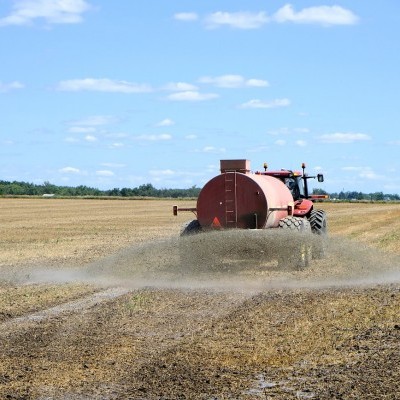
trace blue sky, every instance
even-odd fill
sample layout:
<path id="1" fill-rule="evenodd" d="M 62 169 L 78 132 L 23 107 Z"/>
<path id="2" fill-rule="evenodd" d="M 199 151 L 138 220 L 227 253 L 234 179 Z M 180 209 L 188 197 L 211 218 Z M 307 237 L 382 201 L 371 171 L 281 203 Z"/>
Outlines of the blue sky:
<path id="1" fill-rule="evenodd" d="M 376 2 L 364 1 L 246 1 L 226 0 L 178 1 L 32 0 L 0 0 L 0 179 L 73 186 L 85 185 L 102 189 L 134 187 L 148 182 L 159 188 L 201 186 L 218 172 L 220 159 L 249 158 L 253 170 L 261 170 L 264 161 L 273 169 L 297 169 L 305 161 L 310 174 L 325 173 L 325 183 L 314 185 L 330 192 L 343 190 L 368 192 L 400 193 L 400 127 L 399 108 L 400 86 L 400 3 L 396 0 Z"/>

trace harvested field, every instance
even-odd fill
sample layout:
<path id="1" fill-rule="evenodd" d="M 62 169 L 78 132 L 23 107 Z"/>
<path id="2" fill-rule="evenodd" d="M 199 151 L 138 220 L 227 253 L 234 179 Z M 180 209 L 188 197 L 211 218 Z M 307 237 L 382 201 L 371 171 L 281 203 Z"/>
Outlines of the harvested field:
<path id="1" fill-rule="evenodd" d="M 172 217 L 172 200 L 72 200 L 50 199 L 0 199 L 0 399 L 17 399 L 400 399 L 400 206 L 395 204 L 316 204 L 328 212 L 329 234 L 325 258 L 314 260 L 310 268 L 302 271 L 284 270 L 268 259 L 268 251 L 282 250 L 292 239 L 263 232 L 240 232 L 229 238 L 221 233 L 202 238 L 178 238 L 181 225 L 191 217 L 190 213 Z M 194 206 L 193 202 L 180 201 L 180 207 Z M 224 255 L 240 254 L 239 262 Z M 263 258 L 255 255 L 262 246 Z"/>

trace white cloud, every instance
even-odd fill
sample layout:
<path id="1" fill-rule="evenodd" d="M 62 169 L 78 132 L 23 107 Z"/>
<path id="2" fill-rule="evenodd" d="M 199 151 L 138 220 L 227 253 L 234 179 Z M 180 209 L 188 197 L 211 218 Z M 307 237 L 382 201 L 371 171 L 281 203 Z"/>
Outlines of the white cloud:
<path id="1" fill-rule="evenodd" d="M 168 96 L 167 99 L 173 101 L 204 101 L 214 99 L 220 97 L 216 94 L 210 93 L 201 93 L 197 91 L 186 91 L 182 92 L 174 93 Z"/>
<path id="2" fill-rule="evenodd" d="M 226 152 L 226 149 L 224 148 L 217 148 L 213 146 L 206 146 L 202 149 L 198 151 L 204 153 L 211 153 L 215 154 L 224 153 Z"/>
<path id="3" fill-rule="evenodd" d="M 298 140 L 295 142 L 297 146 L 301 147 L 305 147 L 307 144 L 307 142 L 303 140 Z"/>
<path id="4" fill-rule="evenodd" d="M 21 83 L 19 81 L 15 81 L 8 83 L 2 83 L 0 80 L 0 93 L 5 93 L 14 90 L 23 89 L 25 86 Z"/>
<path id="5" fill-rule="evenodd" d="M 372 171 L 366 171 L 364 172 L 359 174 L 360 177 L 365 179 L 374 180 L 379 179 L 379 175 L 378 175 Z"/>
<path id="6" fill-rule="evenodd" d="M 104 115 L 93 115 L 95 116 L 90 116 L 83 119 L 82 120 L 72 121 L 69 124 L 73 126 L 74 128 L 78 130 L 82 129 L 85 130 L 87 126 L 88 127 L 102 126 L 112 124 L 117 122 L 117 120 L 114 116 Z M 81 131 L 81 133 L 86 133 L 82 131 Z"/>
<path id="7" fill-rule="evenodd" d="M 365 169 L 359 173 L 360 178 L 362 178 L 370 180 L 380 180 L 385 179 L 387 178 L 374 172 L 373 170 L 369 169 Z"/>
<path id="8" fill-rule="evenodd" d="M 310 129 L 306 128 L 294 128 L 294 131 L 300 133 L 309 133 L 310 131 Z"/>
<path id="9" fill-rule="evenodd" d="M 228 12 L 220 11 L 207 15 L 203 20 L 204 24 L 207 29 L 215 29 L 223 26 L 227 26 L 238 29 L 258 29 L 271 22 L 282 23 L 289 22 L 301 24 L 316 24 L 324 26 L 343 25 L 354 25 L 359 21 L 359 17 L 350 10 L 337 5 L 329 6 L 324 5 L 304 8 L 296 12 L 291 4 L 286 4 L 270 17 L 269 17 L 265 11 L 255 12 L 244 11 L 236 12 Z M 174 15 L 175 19 L 183 21 L 194 21 L 200 19 L 196 13 L 179 13 Z"/>
<path id="10" fill-rule="evenodd" d="M 269 19 L 265 12 L 251 13 L 253 12 L 238 12 L 232 13 L 219 11 L 209 15 L 205 19 L 206 28 L 213 29 L 220 27 L 224 25 L 239 29 L 257 29 L 261 27 L 269 21 Z"/>
<path id="11" fill-rule="evenodd" d="M 85 138 L 86 141 L 91 142 L 96 142 L 97 140 L 97 138 L 95 136 L 91 135 L 86 135 Z"/>
<path id="12" fill-rule="evenodd" d="M 270 148 L 269 146 L 261 145 L 257 145 L 254 147 L 247 148 L 247 150 L 246 151 L 250 153 L 263 153 L 270 150 Z"/>
<path id="13" fill-rule="evenodd" d="M 69 127 L 68 132 L 73 133 L 92 133 L 96 131 L 96 128 L 95 128 L 91 126 L 85 127 L 74 126 L 70 128 Z"/>
<path id="14" fill-rule="evenodd" d="M 165 119 L 157 123 L 156 126 L 159 127 L 171 126 L 175 125 L 175 122 L 172 120 L 168 118 Z"/>
<path id="15" fill-rule="evenodd" d="M 352 166 L 348 166 L 346 167 L 342 167 L 341 170 L 346 171 L 359 171 L 363 169 L 363 167 L 356 167 Z"/>
<path id="16" fill-rule="evenodd" d="M 272 108 L 285 107 L 290 105 L 290 100 L 285 98 L 281 99 L 275 99 L 271 101 L 264 101 L 257 99 L 253 99 L 241 105 L 240 104 L 240 108 L 255 108 L 268 109 Z"/>
<path id="17" fill-rule="evenodd" d="M 114 173 L 112 171 L 108 170 L 99 170 L 94 173 L 98 176 L 109 177 L 114 176 Z"/>
<path id="18" fill-rule="evenodd" d="M 65 167 L 61 169 L 60 168 L 59 172 L 69 174 L 80 174 L 81 172 L 78 168 L 70 167 Z"/>
<path id="19" fill-rule="evenodd" d="M 123 143 L 119 142 L 115 142 L 113 143 L 108 147 L 113 148 L 121 148 L 125 146 Z"/>
<path id="20" fill-rule="evenodd" d="M 270 85 L 267 81 L 258 79 L 246 79 L 240 75 L 236 75 L 230 74 L 232 75 L 225 75 L 214 77 L 206 76 L 199 79 L 199 83 L 205 83 L 212 84 L 218 87 L 225 88 L 229 88 L 252 87 L 266 87 Z"/>
<path id="21" fill-rule="evenodd" d="M 171 140 L 172 138 L 173 137 L 169 134 L 162 134 L 156 135 L 150 134 L 148 135 L 142 135 L 136 136 L 133 138 L 137 140 L 150 141 L 162 141 Z"/>
<path id="22" fill-rule="evenodd" d="M 311 131 L 307 128 L 294 128 L 282 127 L 277 129 L 268 131 L 268 134 L 271 135 L 277 136 L 280 135 L 296 135 L 299 133 L 305 134 L 310 132 Z"/>
<path id="23" fill-rule="evenodd" d="M 185 170 L 160 169 L 158 170 L 150 170 L 149 173 L 152 177 L 163 179 L 174 176 L 177 177 L 197 177 L 202 176 L 205 174 L 201 171 L 202 172 L 193 172 Z"/>
<path id="24" fill-rule="evenodd" d="M 153 170 L 149 171 L 149 174 L 153 176 L 171 176 L 175 175 L 175 171 L 174 171 L 170 169 L 167 169 L 163 170 Z"/>
<path id="25" fill-rule="evenodd" d="M 286 141 L 282 139 L 278 139 L 280 140 L 276 140 L 275 143 L 277 145 L 282 146 L 286 145 Z"/>
<path id="26" fill-rule="evenodd" d="M 4 26 L 15 25 L 19 26 L 30 25 L 34 21 L 41 18 L 50 24 L 70 24 L 79 23 L 83 21 L 82 14 L 91 8 L 88 2 L 81 0 L 15 0 L 14 3 L 12 12 L 7 16 L 0 19 L 0 26 Z"/>
<path id="27" fill-rule="evenodd" d="M 186 135 L 185 138 L 185 139 L 190 140 L 192 140 L 197 139 L 197 135 L 193 134 L 188 134 L 190 135 Z"/>
<path id="28" fill-rule="evenodd" d="M 339 133 L 327 134 L 326 134 L 319 136 L 319 140 L 324 143 L 338 143 L 345 144 L 363 141 L 366 141 L 371 140 L 371 137 L 368 135 L 360 133 L 341 133 L 337 132 Z"/>
<path id="29" fill-rule="evenodd" d="M 336 5 L 332 6 L 318 6 L 305 8 L 296 13 L 291 4 L 286 4 L 275 13 L 273 17 L 275 21 L 280 23 L 289 22 L 307 24 L 319 24 L 324 26 L 337 25 L 352 25 L 357 23 L 359 19 L 353 12 L 349 10 Z"/>
<path id="30" fill-rule="evenodd" d="M 383 180 L 387 179 L 387 177 L 382 175 L 380 175 L 373 171 L 371 167 L 367 166 L 368 167 L 356 166 L 345 166 L 347 167 L 342 167 L 341 170 L 348 172 L 355 172 L 359 178 L 371 180 L 379 180 L 383 181 Z"/>
<path id="31" fill-rule="evenodd" d="M 128 94 L 135 93 L 147 93 L 152 91 L 152 89 L 149 85 L 145 84 L 140 84 L 124 81 L 113 80 L 105 78 L 101 79 L 89 78 L 83 79 L 74 79 L 70 80 L 60 81 L 56 88 L 60 91 L 71 91 L 75 92 L 82 91 L 110 92 L 117 93 L 124 93 Z"/>
<path id="32" fill-rule="evenodd" d="M 127 133 L 121 132 L 106 132 L 108 133 L 104 133 L 104 136 L 108 138 L 121 139 L 125 138 L 129 136 Z"/>
<path id="33" fill-rule="evenodd" d="M 291 131 L 290 129 L 286 127 L 284 127 L 277 129 L 268 131 L 268 134 L 271 135 L 277 136 L 280 135 L 286 135 L 291 133 Z"/>
<path id="34" fill-rule="evenodd" d="M 269 82 L 265 80 L 258 79 L 254 79 L 254 78 L 252 79 L 248 79 L 246 82 L 246 86 L 251 87 L 267 87 L 269 86 Z"/>
<path id="35" fill-rule="evenodd" d="M 180 12 L 182 13 L 178 13 L 174 14 L 174 19 L 181 21 L 194 21 L 198 19 L 198 15 L 196 13 L 192 12 Z"/>
<path id="36" fill-rule="evenodd" d="M 176 92 L 193 91 L 195 91 L 199 88 L 196 86 L 188 83 L 182 82 L 169 82 L 171 83 L 167 83 L 162 89 L 164 90 Z"/>
<path id="37" fill-rule="evenodd" d="M 65 140 L 65 142 L 70 143 L 76 143 L 80 141 L 77 138 L 73 137 L 67 137 L 63 140 Z"/>
<path id="38" fill-rule="evenodd" d="M 105 167 L 112 168 L 122 168 L 126 167 L 126 164 L 118 163 L 113 163 L 108 162 L 100 164 Z"/>
<path id="39" fill-rule="evenodd" d="M 10 146 L 15 144 L 15 142 L 14 141 L 10 139 L 5 139 L 7 140 L 2 140 L 0 143 L 4 145 Z"/>

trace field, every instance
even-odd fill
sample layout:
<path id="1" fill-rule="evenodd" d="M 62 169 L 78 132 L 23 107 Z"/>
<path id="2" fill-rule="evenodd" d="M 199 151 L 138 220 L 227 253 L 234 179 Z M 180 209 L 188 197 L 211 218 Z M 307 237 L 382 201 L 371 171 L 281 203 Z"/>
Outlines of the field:
<path id="1" fill-rule="evenodd" d="M 238 233 L 234 251 L 244 253 L 238 265 L 225 262 L 220 268 L 199 262 L 198 253 L 190 253 L 194 244 L 208 255 L 233 251 L 221 236 L 216 235 L 210 240 L 188 238 L 182 242 L 178 237 L 181 225 L 192 217 L 189 212 L 172 217 L 172 200 L 3 199 L 0 204 L 0 399 L 343 399 L 400 399 L 400 206 L 395 204 L 317 203 L 328 212 L 329 234 L 325 258 L 316 260 L 304 271 L 281 270 L 273 263 L 263 263 L 253 257 L 249 243 L 259 243 L 259 237 Z M 281 246 L 292 239 L 263 237 L 266 247 Z M 181 207 L 192 207 L 195 202 L 179 201 Z"/>

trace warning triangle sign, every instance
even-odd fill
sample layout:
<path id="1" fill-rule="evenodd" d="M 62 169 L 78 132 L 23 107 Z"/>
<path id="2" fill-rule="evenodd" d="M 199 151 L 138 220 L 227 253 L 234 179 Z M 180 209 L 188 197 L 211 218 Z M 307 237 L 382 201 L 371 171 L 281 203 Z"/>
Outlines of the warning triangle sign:
<path id="1" fill-rule="evenodd" d="M 217 228 L 222 228 L 222 227 L 218 218 L 216 217 L 215 216 L 211 225 L 212 227 Z"/>

